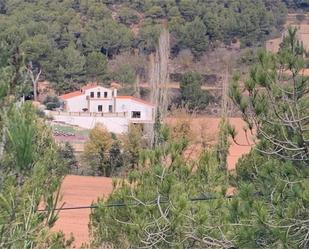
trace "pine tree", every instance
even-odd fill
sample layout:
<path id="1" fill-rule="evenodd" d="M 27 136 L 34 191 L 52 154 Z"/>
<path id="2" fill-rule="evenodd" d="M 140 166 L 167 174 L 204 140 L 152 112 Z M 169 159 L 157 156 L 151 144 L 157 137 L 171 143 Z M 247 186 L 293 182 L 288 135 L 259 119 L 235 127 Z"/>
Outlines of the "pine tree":
<path id="1" fill-rule="evenodd" d="M 233 182 L 240 193 L 232 200 L 230 210 L 231 223 L 236 223 L 234 232 L 237 236 L 236 245 L 240 248 L 308 248 L 309 244 L 308 234 L 309 230 L 309 210 L 308 195 L 309 191 L 308 148 L 308 119 L 309 115 L 308 86 L 308 77 L 304 77 L 301 73 L 303 65 L 302 48 L 296 39 L 296 30 L 290 30 L 282 46 L 281 50 L 276 56 L 265 52 L 260 53 L 258 63 L 251 72 L 249 77 L 244 86 L 247 93 L 241 95 L 240 86 L 234 82 L 231 86 L 231 97 L 239 107 L 248 126 L 257 136 L 256 145 L 249 155 L 242 158 L 236 167 L 237 173 Z"/>
<path id="2" fill-rule="evenodd" d="M 305 66 L 303 57 L 304 51 L 302 46 L 297 40 L 297 29 L 289 29 L 287 37 L 285 39 L 277 56 L 263 51 L 258 54 L 258 64 L 250 71 L 250 76 L 245 82 L 243 90 L 239 84 L 239 77 L 235 77 L 234 81 L 231 85 L 230 90 L 230 95 L 235 104 L 238 105 L 241 111 L 250 131 L 256 130 L 258 142 L 260 141 L 257 149 L 268 155 L 274 155 L 281 159 L 287 160 L 291 160 L 300 164 L 308 164 L 309 160 L 309 103 L 308 98 L 309 84 L 308 77 L 302 76 L 302 70 Z M 241 94 L 246 91 L 249 94 Z"/>
<path id="3" fill-rule="evenodd" d="M 224 198 L 227 182 L 224 174 L 219 168 L 215 156 L 211 153 L 205 151 L 194 166 L 186 163 L 182 155 L 187 146 L 183 140 L 177 142 L 167 143 L 150 150 L 144 151 L 139 168 L 131 172 L 126 180 L 115 182 L 115 190 L 106 202 L 99 200 L 99 208 L 91 213 L 91 231 L 94 237 L 91 244 L 92 248 L 110 246 L 118 248 L 137 248 L 141 247 L 160 248 L 232 248 L 233 243 L 224 235 L 226 231 L 225 222 L 227 211 L 224 207 L 228 201 Z M 191 202 L 189 198 L 210 198 L 212 197 L 219 198 L 215 200 L 198 202 Z M 114 203 L 123 204 L 126 206 L 110 208 L 105 205 Z"/>
<path id="4" fill-rule="evenodd" d="M 57 214 L 54 210 L 59 200 L 59 193 L 55 194 L 59 188 L 63 176 L 66 172 L 65 167 L 65 162 L 60 159 L 57 147 L 52 138 L 51 131 L 46 125 L 44 121 L 37 116 L 32 106 L 28 104 L 20 105 L 11 103 L 5 108 L 1 107 L 1 143 L 4 147 L 1 152 L 0 161 L 0 239 L 0 248 L 52 248 L 56 244 L 58 249 L 70 247 L 71 241 L 67 241 L 62 233 L 51 232 L 50 229 L 54 225 L 57 218 Z M 38 210 L 46 208 L 45 213 Z"/>

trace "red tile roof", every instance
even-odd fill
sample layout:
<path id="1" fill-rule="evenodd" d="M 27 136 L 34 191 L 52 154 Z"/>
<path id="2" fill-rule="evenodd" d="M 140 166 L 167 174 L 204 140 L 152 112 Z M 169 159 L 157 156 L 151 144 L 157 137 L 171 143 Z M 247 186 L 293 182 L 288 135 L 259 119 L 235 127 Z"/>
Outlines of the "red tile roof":
<path id="1" fill-rule="evenodd" d="M 90 90 L 88 89 L 94 88 L 98 86 L 96 82 L 91 82 L 93 83 L 89 83 L 81 88 L 81 90 L 72 92 L 62 95 L 59 96 L 59 98 L 65 100 L 75 97 L 82 95 L 83 95 L 85 90 Z"/>
<path id="2" fill-rule="evenodd" d="M 98 86 L 96 82 L 92 82 L 94 83 L 89 83 L 85 86 L 80 89 L 82 90 L 76 91 L 62 95 L 59 96 L 60 99 L 65 100 L 70 99 L 75 97 L 80 96 L 84 94 L 85 90 L 88 90 L 94 88 Z M 153 106 L 155 106 L 141 99 L 131 96 L 118 96 L 115 98 L 122 99 L 129 99 L 146 105 Z"/>
<path id="3" fill-rule="evenodd" d="M 83 92 L 79 91 L 75 91 L 73 92 L 72 92 L 62 95 L 59 96 L 60 99 L 65 100 L 75 97 L 82 95 L 83 95 Z"/>

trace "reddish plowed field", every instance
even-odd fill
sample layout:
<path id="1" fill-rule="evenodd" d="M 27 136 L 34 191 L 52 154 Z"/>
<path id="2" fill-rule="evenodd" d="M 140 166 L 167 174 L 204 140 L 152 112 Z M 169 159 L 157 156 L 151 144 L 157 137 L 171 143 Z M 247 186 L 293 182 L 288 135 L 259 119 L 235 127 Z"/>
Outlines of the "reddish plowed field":
<path id="1" fill-rule="evenodd" d="M 189 118 L 187 116 L 183 117 L 178 117 L 176 118 L 172 117 L 166 119 L 166 123 L 170 125 L 174 125 L 178 122 L 181 122 L 182 118 L 190 123 L 190 127 L 191 129 L 193 142 L 197 145 L 193 148 L 189 147 L 193 152 L 193 157 L 199 153 L 195 153 L 202 147 L 198 145 L 200 144 L 202 137 L 206 139 L 207 143 L 211 144 L 215 144 L 218 135 L 220 120 L 220 118 L 212 117 L 201 117 Z M 238 160 L 242 155 L 246 154 L 250 151 L 251 147 L 249 144 L 252 143 L 252 137 L 248 133 L 248 138 L 249 142 L 247 141 L 246 134 L 244 130 L 246 126 L 245 122 L 240 118 L 229 118 L 229 121 L 232 126 L 234 126 L 237 132 L 236 140 L 240 145 L 235 144 L 232 140 L 228 157 L 228 166 L 229 170 L 234 170 Z M 186 153 L 190 154 L 190 150 Z"/>
<path id="2" fill-rule="evenodd" d="M 61 192 L 63 196 L 61 203 L 65 202 L 64 207 L 69 207 L 86 206 L 91 205 L 93 201 L 96 201 L 98 197 L 105 197 L 109 195 L 112 191 L 112 179 L 105 177 L 99 177 L 77 176 L 70 175 L 66 176 L 62 185 Z M 90 209 L 80 209 L 76 210 L 68 210 L 60 211 L 59 218 L 54 228 L 53 229 L 57 231 L 61 230 L 67 235 L 73 234 L 75 239 L 75 245 L 79 248 L 83 242 L 87 242 L 89 240 L 88 229 Z"/>

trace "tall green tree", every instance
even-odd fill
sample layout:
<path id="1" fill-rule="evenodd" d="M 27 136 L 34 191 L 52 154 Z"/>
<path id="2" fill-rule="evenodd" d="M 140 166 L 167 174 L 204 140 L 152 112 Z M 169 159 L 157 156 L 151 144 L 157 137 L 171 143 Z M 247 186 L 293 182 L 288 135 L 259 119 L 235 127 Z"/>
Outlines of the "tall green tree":
<path id="1" fill-rule="evenodd" d="M 259 63 L 252 69 L 249 77 L 245 82 L 243 90 L 238 83 L 239 77 L 235 77 L 235 81 L 231 85 L 230 90 L 230 94 L 235 104 L 239 106 L 241 111 L 250 131 L 256 130 L 258 140 L 260 140 L 259 145 L 257 149 L 268 155 L 274 155 L 285 160 L 291 160 L 300 164 L 308 164 L 309 160 L 309 102 L 308 97 L 309 85 L 309 81 L 308 77 L 303 76 L 301 72 L 304 66 L 304 60 L 303 56 L 304 50 L 302 46 L 297 40 L 296 29 L 289 29 L 289 33 L 282 45 L 280 52 L 276 55 L 265 52 L 260 52 L 258 56 Z M 242 90 L 249 93 L 248 95 L 242 94 Z"/>
<path id="2" fill-rule="evenodd" d="M 165 144 L 154 149 L 143 153 L 140 168 L 130 173 L 128 179 L 115 184 L 115 190 L 106 202 L 99 200 L 99 208 L 93 211 L 91 215 L 91 223 L 93 238 L 91 245 L 95 248 L 106 246 L 113 246 L 119 248 L 139 247 L 160 248 L 231 248 L 232 244 L 223 234 L 224 229 L 221 225 L 224 221 L 227 209 L 221 208 L 226 201 L 224 197 L 226 178 L 218 170 L 216 159 L 211 153 L 205 152 L 193 169 L 192 165 L 186 163 L 182 156 L 187 143 L 178 139 L 178 143 Z M 211 195 L 219 199 L 210 201 L 198 202 L 190 202 L 190 198 L 207 198 Z M 118 208 L 108 208 L 105 204 L 119 203 L 119 199 L 125 206 Z"/>
<path id="3" fill-rule="evenodd" d="M 230 223 L 239 225 L 232 226 L 234 230 L 233 232 L 236 236 L 235 246 L 239 248 L 299 248 L 304 249 L 308 247 L 309 241 L 307 236 L 309 229 L 308 217 L 309 219 L 309 208 L 308 198 L 309 190 L 309 177 L 308 165 L 303 165 L 299 166 L 290 161 L 277 159 L 273 156 L 262 154 L 256 151 L 252 151 L 248 156 L 243 157 L 237 165 L 236 170 L 236 175 L 232 181 L 238 192 L 237 196 L 232 200 L 230 208 Z"/>
<path id="4" fill-rule="evenodd" d="M 276 56 L 262 51 L 259 55 L 259 60 L 257 64 L 252 70 L 249 77 L 244 86 L 247 93 L 242 94 L 239 85 L 234 82 L 231 86 L 230 92 L 233 100 L 238 105 L 249 128 L 257 137 L 257 143 L 250 154 L 241 159 L 237 166 L 237 174 L 233 182 L 239 193 L 232 202 L 230 207 L 231 223 L 237 223 L 234 233 L 239 235 L 236 239 L 236 245 L 240 248 L 307 248 L 309 244 L 308 236 L 309 226 L 308 220 L 309 208 L 308 196 L 309 192 L 308 149 L 308 128 L 309 122 L 308 103 L 308 77 L 304 77 L 300 72 L 303 66 L 303 50 L 296 38 L 296 30 L 291 29 L 283 44 L 280 52 Z"/>
<path id="5" fill-rule="evenodd" d="M 131 124 L 129 127 L 127 134 L 125 134 L 122 140 L 123 140 L 123 145 L 125 161 L 127 167 L 132 169 L 138 166 L 139 156 L 142 146 L 142 132 L 141 127 L 137 125 Z"/>
<path id="6" fill-rule="evenodd" d="M 85 74 L 84 70 L 85 68 L 86 58 L 76 49 L 74 44 L 72 42 L 69 46 L 62 51 L 55 51 L 55 55 L 48 65 L 46 65 L 48 68 L 48 74 L 49 76 L 53 75 L 52 82 L 54 83 L 54 87 L 57 91 L 62 92 L 72 90 L 77 87 L 73 85 L 83 80 Z"/>
<path id="7" fill-rule="evenodd" d="M 86 58 L 85 69 L 87 78 L 89 78 L 93 80 L 94 81 L 98 80 L 101 81 L 106 77 L 107 71 L 107 60 L 106 56 L 99 52 L 93 52 L 89 54 L 88 54 Z"/>
<path id="8" fill-rule="evenodd" d="M 112 56 L 120 52 L 120 51 L 128 49 L 132 45 L 132 41 L 133 37 L 131 31 L 127 27 L 112 20 L 103 20 L 102 22 L 94 23 L 93 27 L 89 25 L 88 28 L 89 31 L 84 35 L 84 42 L 88 50 L 93 51 L 101 51 L 108 57 Z"/>
<path id="9" fill-rule="evenodd" d="M 85 168 L 89 168 L 87 173 L 93 175 L 97 175 L 110 176 L 111 172 L 110 162 L 109 157 L 109 153 L 112 147 L 113 140 L 111 134 L 107 131 L 105 127 L 101 125 L 96 125 L 91 131 L 89 135 L 89 141 L 85 145 L 84 153 L 82 157 L 84 162 Z"/>
<path id="10" fill-rule="evenodd" d="M 63 234 L 49 231 L 57 219 L 57 214 L 54 210 L 59 200 L 59 193 L 57 194 L 62 178 L 65 173 L 65 162 L 61 160 L 57 152 L 57 147 L 52 138 L 50 129 L 46 127 L 45 122 L 36 116 L 35 111 L 29 104 L 20 106 L 14 104 L 1 109 L 1 145 L 0 162 L 1 166 L 0 175 L 0 248 L 67 248 L 71 242 L 66 240 Z M 47 208 L 44 212 L 39 211 L 40 208 Z"/>
<path id="11" fill-rule="evenodd" d="M 200 111 L 204 109 L 208 105 L 210 97 L 209 96 L 207 91 L 203 91 L 201 88 L 201 77 L 198 73 L 194 72 L 189 72 L 184 74 L 182 79 L 180 83 L 181 98 L 183 102 L 184 105 L 191 111 Z"/>
<path id="12" fill-rule="evenodd" d="M 199 17 L 197 17 L 191 22 L 189 22 L 185 24 L 181 33 L 180 42 L 180 46 L 183 48 L 190 48 L 192 52 L 195 56 L 199 56 L 204 52 L 205 52 L 208 47 L 209 39 L 207 35 L 207 31 L 206 27 L 202 21 Z"/>

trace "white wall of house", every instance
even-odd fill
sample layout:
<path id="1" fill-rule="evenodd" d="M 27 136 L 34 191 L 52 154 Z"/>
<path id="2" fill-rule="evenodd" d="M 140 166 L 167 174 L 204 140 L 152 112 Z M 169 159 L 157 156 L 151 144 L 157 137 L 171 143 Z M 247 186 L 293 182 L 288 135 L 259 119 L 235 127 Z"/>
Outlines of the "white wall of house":
<path id="1" fill-rule="evenodd" d="M 109 108 L 110 105 L 113 113 L 114 107 L 114 100 L 112 99 L 90 99 L 90 106 L 89 111 L 92 112 L 110 112 L 109 110 L 110 106 Z M 98 111 L 101 110 L 103 111 Z M 103 109 L 100 109 L 101 108 Z"/>
<path id="2" fill-rule="evenodd" d="M 99 86 L 98 86 L 96 87 L 95 87 L 85 90 L 85 95 L 90 97 L 91 96 L 91 92 L 95 93 L 94 94 L 94 98 L 104 98 L 111 99 L 113 96 L 112 97 L 113 89 L 110 89 Z M 98 95 L 99 92 L 99 97 Z"/>
<path id="3" fill-rule="evenodd" d="M 90 129 L 94 127 L 96 123 L 102 123 L 110 132 L 119 133 L 127 132 L 129 123 L 152 123 L 154 119 L 154 106 L 153 106 L 142 100 L 128 96 L 121 96 L 117 97 L 117 89 L 110 89 L 99 86 L 88 87 L 90 88 L 85 87 L 80 90 L 82 91 L 68 94 L 68 96 L 63 95 L 65 106 L 64 112 L 49 113 L 54 117 L 55 121 L 63 122 L 68 124 L 75 125 L 88 129 Z M 83 109 L 88 109 L 88 112 L 84 112 Z"/>
<path id="4" fill-rule="evenodd" d="M 129 122 L 127 118 L 125 117 L 99 117 L 79 116 L 57 115 L 53 115 L 53 117 L 54 121 L 63 122 L 67 124 L 76 125 L 83 128 L 87 129 L 91 129 L 94 128 L 97 123 L 100 123 L 104 125 L 108 131 L 118 134 L 124 133 L 128 131 Z"/>
<path id="5" fill-rule="evenodd" d="M 116 91 L 115 89 L 111 89 L 105 88 L 101 86 L 97 86 L 90 89 L 85 90 L 84 97 L 86 99 L 88 107 L 90 112 L 110 112 L 109 108 L 110 108 L 111 105 L 112 111 L 114 110 L 113 104 L 114 106 L 113 99 Z"/>
<path id="6" fill-rule="evenodd" d="M 128 118 L 131 120 L 137 119 L 144 120 L 152 120 L 153 118 L 153 111 L 154 107 L 150 105 L 139 102 L 132 99 L 125 99 L 117 98 L 116 105 L 116 112 L 128 112 Z M 140 112 L 140 118 L 135 118 L 132 116 L 133 112 Z"/>
<path id="7" fill-rule="evenodd" d="M 66 111 L 75 112 L 82 112 L 84 108 L 86 108 L 91 112 L 99 112 L 99 107 L 101 111 L 101 107 L 102 108 L 102 112 L 110 112 L 109 106 L 112 106 L 112 111 L 114 111 L 114 96 L 117 96 L 117 90 L 115 89 L 110 89 L 99 86 L 90 89 L 86 89 L 83 93 L 81 89 L 81 95 L 73 97 L 70 98 L 65 100 Z"/>
<path id="8" fill-rule="evenodd" d="M 153 111 L 154 107 L 146 103 L 140 102 L 140 101 L 128 98 L 96 98 L 97 97 L 91 98 L 87 98 L 87 93 L 82 95 L 70 98 L 66 100 L 66 110 L 70 112 L 83 112 L 83 109 L 86 108 L 91 112 L 101 112 L 105 113 L 110 112 L 128 112 L 128 119 L 132 120 L 136 119 L 143 120 L 153 120 Z M 89 94 L 92 91 L 96 97 L 97 91 L 92 90 L 88 90 Z M 136 115 L 138 115 L 138 111 L 140 113 L 139 118 Z M 134 118 L 134 113 L 136 114 Z"/>
<path id="9" fill-rule="evenodd" d="M 84 108 L 88 108 L 87 105 L 87 101 L 85 99 L 85 95 L 81 95 L 79 96 L 73 97 L 65 101 L 66 110 L 67 110 L 71 112 L 82 112 L 83 107 Z"/>

